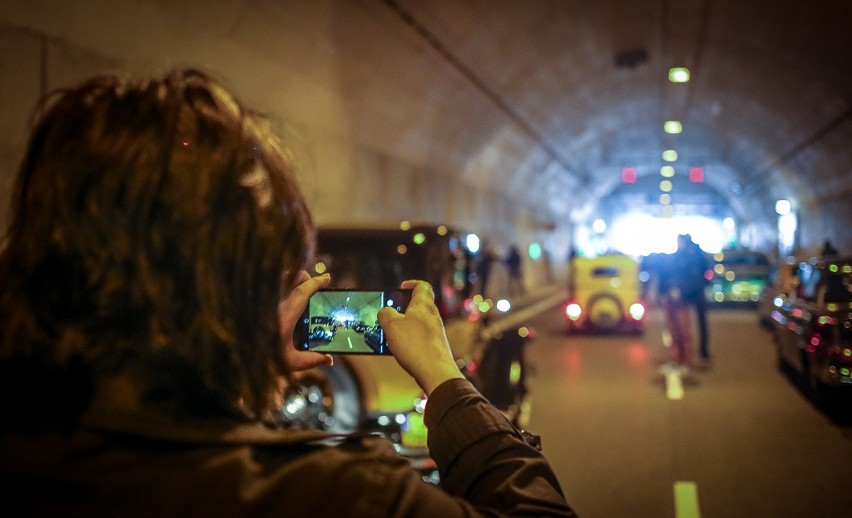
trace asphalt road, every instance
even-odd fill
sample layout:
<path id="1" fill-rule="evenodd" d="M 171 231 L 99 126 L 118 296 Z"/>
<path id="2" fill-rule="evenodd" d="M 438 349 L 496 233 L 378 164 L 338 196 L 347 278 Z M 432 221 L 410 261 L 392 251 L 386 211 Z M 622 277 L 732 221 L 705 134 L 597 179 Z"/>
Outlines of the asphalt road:
<path id="1" fill-rule="evenodd" d="M 530 319 L 538 335 L 528 348 L 528 359 L 534 370 L 529 383 L 532 404 L 528 429 L 542 436 L 543 450 L 555 469 L 570 504 L 583 517 L 852 517 L 852 426 L 849 419 L 832 419 L 813 406 L 777 367 L 770 335 L 758 326 L 754 311 L 714 310 L 709 313 L 712 368 L 692 373 L 680 383 L 659 373 L 660 365 L 668 359 L 668 349 L 663 345 L 661 311 L 652 310 L 644 336 L 566 335 L 558 307 Z"/>

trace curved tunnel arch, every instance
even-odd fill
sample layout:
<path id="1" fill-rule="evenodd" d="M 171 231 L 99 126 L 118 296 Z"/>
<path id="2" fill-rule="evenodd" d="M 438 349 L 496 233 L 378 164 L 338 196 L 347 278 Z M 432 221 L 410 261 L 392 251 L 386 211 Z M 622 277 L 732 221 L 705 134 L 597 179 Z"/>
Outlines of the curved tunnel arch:
<path id="1" fill-rule="evenodd" d="M 250 105 L 269 113 L 298 136 L 292 144 L 302 166 L 302 177 L 320 222 L 347 219 L 355 221 L 442 220 L 493 235 L 494 241 L 553 239 L 559 249 L 577 221 L 592 218 L 593 205 L 617 186 L 619 170 L 629 164 L 647 175 L 659 174 L 660 152 L 674 143 L 683 163 L 703 163 L 707 185 L 716 189 L 748 225 L 763 228 L 758 247 L 773 249 L 774 200 L 789 198 L 801 217 L 798 245 L 808 254 L 830 237 L 841 250 L 852 250 L 849 167 L 852 162 L 852 56 L 842 51 L 851 44 L 852 4 L 841 2 L 812 5 L 792 0 L 601 1 L 489 2 L 342 0 L 276 2 L 249 0 L 227 6 L 117 0 L 107 8 L 101 2 L 2 3 L 0 13 L 2 110 L 2 194 L 22 152 L 28 111 L 40 91 L 60 87 L 103 69 L 142 72 L 189 64 L 214 70 Z M 347 205 L 326 186 L 339 184 L 343 192 L 357 184 L 376 187 Z M 673 85 L 664 77 L 669 65 L 689 65 L 694 75 L 688 84 Z M 685 132 L 673 138 L 661 132 L 661 123 L 671 116 L 681 119 Z M 614 62 L 623 51 L 635 51 L 636 63 L 623 67 Z"/>

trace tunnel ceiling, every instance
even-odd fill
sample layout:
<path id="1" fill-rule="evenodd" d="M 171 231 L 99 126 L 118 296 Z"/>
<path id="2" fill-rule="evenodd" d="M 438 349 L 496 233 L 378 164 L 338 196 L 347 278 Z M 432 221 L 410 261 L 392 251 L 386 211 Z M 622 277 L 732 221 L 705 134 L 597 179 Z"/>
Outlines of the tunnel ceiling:
<path id="1" fill-rule="evenodd" d="M 502 170 L 497 174 L 526 176 L 525 181 L 536 185 L 538 175 L 559 187 L 552 190 L 565 200 L 588 191 L 598 198 L 618 187 L 622 168 L 633 167 L 639 175 L 660 176 L 663 149 L 676 149 L 679 158 L 672 164 L 681 177 L 692 167 L 704 168 L 706 184 L 727 199 L 745 220 L 766 217 L 766 209 L 779 197 L 793 198 L 801 205 L 850 196 L 848 175 L 852 81 L 850 66 L 852 2 L 829 2 L 714 0 L 635 0 L 511 2 L 469 2 L 408 0 L 393 4 L 398 14 L 465 74 L 472 90 L 479 90 L 537 145 L 525 151 L 547 157 L 538 163 L 559 164 L 548 175 L 547 168 Z M 689 67 L 691 81 L 679 84 L 668 81 L 669 67 Z M 676 136 L 662 131 L 665 120 L 680 120 L 684 130 Z M 554 210 L 568 209 L 554 201 Z M 466 153 L 481 152 L 473 146 Z"/>
<path id="2" fill-rule="evenodd" d="M 771 226 L 774 199 L 789 198 L 803 211 L 850 200 L 849 173 L 852 131 L 852 2 L 784 0 L 376 0 L 187 2 L 119 0 L 115 2 L 6 2 L 0 9 L 4 19 L 59 40 L 70 39 L 107 56 L 117 56 L 139 68 L 189 62 L 213 67 L 236 85 L 247 102 L 311 125 L 320 123 L 372 150 L 509 197 L 553 219 L 585 217 L 596 199 L 632 188 L 621 184 L 621 170 L 630 167 L 643 179 L 632 186 L 654 196 L 665 149 L 677 150 L 676 172 L 683 177 L 690 167 L 703 167 L 706 188 L 725 199 L 743 221 Z M 669 67 L 689 67 L 692 80 L 678 85 L 667 80 Z M 662 131 L 665 120 L 680 120 L 684 131 L 674 136 Z M 707 195 L 692 189 L 682 197 Z M 292 87 L 300 76 L 300 90 Z"/>

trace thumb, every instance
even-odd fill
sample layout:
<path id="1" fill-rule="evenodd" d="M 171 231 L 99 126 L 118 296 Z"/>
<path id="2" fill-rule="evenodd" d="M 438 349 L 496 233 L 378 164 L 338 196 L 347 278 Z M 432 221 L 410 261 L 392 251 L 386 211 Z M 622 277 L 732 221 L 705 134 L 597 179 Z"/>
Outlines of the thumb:
<path id="1" fill-rule="evenodd" d="M 394 308 L 386 306 L 379 311 L 377 315 L 380 327 L 386 332 L 388 331 L 388 327 L 394 322 L 404 317 Z"/>

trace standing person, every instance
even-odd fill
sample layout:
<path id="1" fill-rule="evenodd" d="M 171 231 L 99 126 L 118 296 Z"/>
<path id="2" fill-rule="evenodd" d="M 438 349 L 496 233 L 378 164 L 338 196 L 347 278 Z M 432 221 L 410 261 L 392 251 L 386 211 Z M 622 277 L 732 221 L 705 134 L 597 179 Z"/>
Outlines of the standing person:
<path id="1" fill-rule="evenodd" d="M 330 356 L 294 349 L 292 333 L 310 296 L 329 283 L 328 275 L 311 278 L 304 269 L 312 257 L 314 234 L 310 214 L 288 163 L 264 124 L 211 77 L 191 69 L 143 80 L 97 77 L 54 97 L 35 128 L 14 186 L 11 223 L 0 250 L 0 447 L 0 514 L 6 516 L 103 515 L 467 516 L 502 513 L 543 516 L 572 515 L 549 463 L 461 374 L 451 354 L 429 283 L 406 280 L 414 295 L 405 315 L 386 307 L 378 314 L 397 360 L 429 397 L 425 412 L 429 449 L 439 468 L 443 489 L 425 483 L 387 439 L 361 434 L 334 438 L 320 432 L 276 428 L 271 419 L 282 382 L 294 372 L 333 362 Z"/>
<path id="2" fill-rule="evenodd" d="M 830 240 L 826 240 L 821 250 L 821 256 L 825 257 L 828 256 L 832 256 L 839 255 L 838 251 L 833 245 Z"/>
<path id="3" fill-rule="evenodd" d="M 487 297 L 487 289 L 491 271 L 495 257 L 494 256 L 494 252 L 489 246 L 483 246 L 482 250 L 478 259 L 476 268 L 477 280 L 479 287 L 479 294 L 483 297 Z"/>
<path id="4" fill-rule="evenodd" d="M 693 348 L 691 329 L 691 308 L 696 308 L 700 338 L 700 354 L 703 362 L 709 360 L 707 348 L 706 307 L 704 303 L 704 287 L 707 281 L 705 276 L 706 264 L 703 254 L 687 233 L 677 237 L 678 248 L 676 252 L 665 258 L 665 265 L 659 269 L 659 292 L 666 314 L 666 320 L 671 340 L 672 361 L 678 369 L 687 371 L 692 364 Z"/>
<path id="5" fill-rule="evenodd" d="M 518 247 L 515 245 L 511 245 L 505 260 L 508 272 L 509 288 L 509 295 L 511 296 L 522 295 L 525 291 L 523 283 L 521 264 L 522 264 L 522 259 Z"/>
<path id="6" fill-rule="evenodd" d="M 711 360 L 709 349 L 709 335 L 707 321 L 707 305 L 705 293 L 705 289 L 709 281 L 707 277 L 708 264 L 704 254 L 699 245 L 693 241 L 689 234 L 678 235 L 678 250 L 675 254 L 676 258 L 674 267 L 683 270 L 682 292 L 683 298 L 695 311 L 699 335 L 698 346 L 700 366 L 708 366 Z"/>

